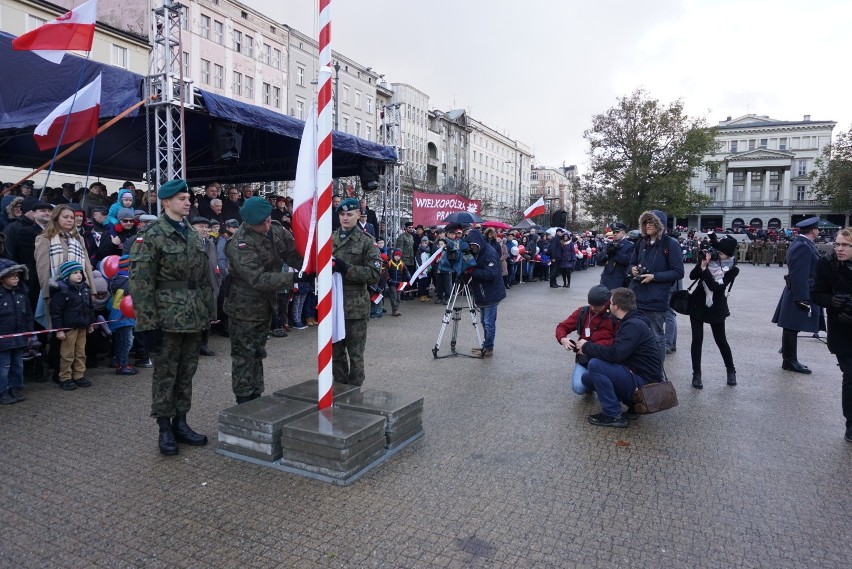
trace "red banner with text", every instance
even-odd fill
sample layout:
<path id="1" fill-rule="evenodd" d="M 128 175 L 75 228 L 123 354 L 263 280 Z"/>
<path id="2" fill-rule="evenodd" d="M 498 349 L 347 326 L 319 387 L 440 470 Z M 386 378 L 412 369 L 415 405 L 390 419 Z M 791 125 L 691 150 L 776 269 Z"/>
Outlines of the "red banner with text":
<path id="1" fill-rule="evenodd" d="M 438 194 L 419 192 L 414 191 L 413 195 L 412 208 L 412 220 L 415 225 L 431 226 L 444 224 L 444 218 L 450 214 L 456 212 L 464 211 L 480 215 L 481 205 L 481 200 L 472 200 L 456 194 Z"/>

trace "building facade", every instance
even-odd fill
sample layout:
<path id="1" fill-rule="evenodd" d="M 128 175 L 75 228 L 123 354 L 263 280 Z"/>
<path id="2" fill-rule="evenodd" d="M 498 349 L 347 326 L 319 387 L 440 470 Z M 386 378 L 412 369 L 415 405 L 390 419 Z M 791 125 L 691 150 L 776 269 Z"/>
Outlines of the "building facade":
<path id="1" fill-rule="evenodd" d="M 689 216 L 687 226 L 701 229 L 730 228 L 737 230 L 752 227 L 756 229 L 788 228 L 805 218 L 818 215 L 840 225 L 845 223 L 848 214 L 832 214 L 829 203 L 815 199 L 812 191 L 814 162 L 831 141 L 835 121 L 814 121 L 806 114 L 801 121 L 783 121 L 757 115 L 747 115 L 734 119 L 730 117 L 718 124 L 717 146 L 715 152 L 705 157 L 710 166 L 695 171 L 692 180 L 692 188 L 709 196 L 711 202 L 696 215 Z"/>

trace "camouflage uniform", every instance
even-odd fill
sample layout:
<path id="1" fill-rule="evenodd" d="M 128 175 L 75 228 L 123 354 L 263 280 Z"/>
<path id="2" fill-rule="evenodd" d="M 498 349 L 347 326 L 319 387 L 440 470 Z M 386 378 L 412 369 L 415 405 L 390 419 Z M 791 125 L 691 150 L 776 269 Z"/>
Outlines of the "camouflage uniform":
<path id="1" fill-rule="evenodd" d="M 151 416 L 162 418 L 184 415 L 191 409 L 192 379 L 197 368 L 202 331 L 208 330 L 216 308 L 208 273 L 209 269 L 205 249 L 199 234 L 183 220 L 185 235 L 172 224 L 164 214 L 137 234 L 130 253 L 130 279 L 136 315 L 136 330 L 140 332 L 158 330 L 163 334 L 162 346 L 159 351 L 150 353 L 154 362 Z"/>
<path id="2" fill-rule="evenodd" d="M 333 344 L 333 381 L 355 385 L 361 385 L 365 379 L 363 357 L 366 341 L 367 325 L 371 303 L 367 286 L 377 283 L 381 274 L 381 258 L 371 236 L 356 228 L 347 233 L 340 228 L 333 233 L 333 256 L 349 265 L 347 272 L 343 277 L 344 313 L 346 338 Z"/>
<path id="3" fill-rule="evenodd" d="M 265 349 L 271 316 L 277 307 L 277 290 L 292 288 L 294 272 L 282 272 L 282 264 L 286 263 L 292 267 L 300 267 L 303 259 L 296 251 L 292 234 L 274 221 L 268 235 L 261 235 L 243 223 L 225 247 L 229 263 L 230 288 L 224 303 L 224 310 L 229 318 L 228 327 L 231 343 L 232 373 L 232 388 L 236 397 L 260 397 L 264 391 L 263 360 L 267 354 Z"/>

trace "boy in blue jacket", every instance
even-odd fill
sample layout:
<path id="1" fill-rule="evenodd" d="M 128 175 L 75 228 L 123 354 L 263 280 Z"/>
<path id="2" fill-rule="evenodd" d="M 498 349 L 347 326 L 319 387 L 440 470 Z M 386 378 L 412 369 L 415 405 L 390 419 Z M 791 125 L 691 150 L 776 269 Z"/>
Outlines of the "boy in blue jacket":
<path id="1" fill-rule="evenodd" d="M 0 336 L 33 331 L 33 316 L 28 297 L 28 291 L 26 283 L 28 271 L 25 265 L 19 265 L 8 259 L 0 258 Z M 0 404 L 5 405 L 13 404 L 25 400 L 22 394 L 23 386 L 23 355 L 29 341 L 29 335 L 9 338 L 0 338 Z"/>
<path id="2" fill-rule="evenodd" d="M 87 334 L 93 332 L 94 312 L 89 286 L 85 282 L 82 265 L 76 261 L 68 261 L 60 265 L 56 281 L 51 283 L 50 290 L 51 295 L 50 310 L 51 322 L 55 328 L 64 328 L 69 329 L 57 332 L 56 336 L 60 342 L 60 366 L 59 373 L 60 387 L 64 390 L 74 390 L 78 387 L 91 387 L 91 382 L 84 377 L 86 370 L 86 357 L 85 350 Z"/>

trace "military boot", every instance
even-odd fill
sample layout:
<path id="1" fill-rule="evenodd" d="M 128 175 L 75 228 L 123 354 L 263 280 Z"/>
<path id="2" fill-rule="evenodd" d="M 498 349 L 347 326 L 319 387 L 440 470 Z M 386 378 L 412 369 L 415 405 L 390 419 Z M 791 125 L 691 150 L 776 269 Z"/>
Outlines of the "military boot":
<path id="1" fill-rule="evenodd" d="M 736 375 L 736 371 L 732 369 L 731 370 L 727 370 L 727 385 L 732 386 L 736 386 L 737 384 Z"/>
<path id="2" fill-rule="evenodd" d="M 167 455 L 174 455 L 178 454 L 178 449 L 176 440 L 172 429 L 171 420 L 167 417 L 158 417 L 157 421 L 159 428 L 159 449 L 162 454 Z"/>
<path id="3" fill-rule="evenodd" d="M 253 400 L 253 396 L 236 396 L 236 402 L 238 405 L 249 402 L 249 401 Z"/>
<path id="4" fill-rule="evenodd" d="M 797 361 L 797 331 L 790 329 L 784 329 L 782 335 L 782 369 L 804 374 L 810 374 L 813 372 L 808 367 Z"/>
<path id="5" fill-rule="evenodd" d="M 692 378 L 692 386 L 697 389 L 703 389 L 702 376 L 701 371 L 694 371 Z"/>
<path id="6" fill-rule="evenodd" d="M 206 436 L 195 432 L 188 425 L 186 421 L 186 414 L 182 415 L 177 415 L 172 422 L 172 428 L 175 438 L 178 442 L 194 446 L 202 446 L 207 444 L 208 440 Z"/>

